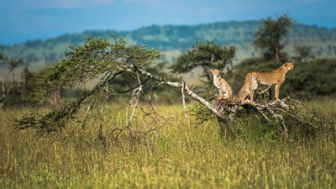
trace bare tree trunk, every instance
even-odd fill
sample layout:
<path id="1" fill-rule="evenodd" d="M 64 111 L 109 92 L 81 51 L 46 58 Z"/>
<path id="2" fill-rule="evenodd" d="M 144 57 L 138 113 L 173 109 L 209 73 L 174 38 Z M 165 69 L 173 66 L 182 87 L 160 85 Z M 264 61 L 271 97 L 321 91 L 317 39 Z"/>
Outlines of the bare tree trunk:
<path id="1" fill-rule="evenodd" d="M 277 45 L 275 49 L 275 57 L 277 62 L 280 62 L 280 49 L 278 45 Z"/>
<path id="2" fill-rule="evenodd" d="M 219 130 L 221 137 L 228 139 L 226 138 L 232 138 L 234 137 L 234 133 L 232 128 L 231 127 L 231 123 L 226 122 L 219 118 L 217 118 L 218 123 L 220 128 L 219 129 L 221 130 Z"/>
<path id="3" fill-rule="evenodd" d="M 206 107 L 212 112 L 220 119 L 226 122 L 227 122 L 230 120 L 229 115 L 227 115 L 223 114 L 223 111 L 221 111 L 215 106 L 203 98 L 199 96 L 191 90 L 190 89 L 188 85 L 184 85 L 184 89 L 186 94 L 187 95 L 191 98 L 197 101 L 202 104 Z M 124 69 L 129 72 L 134 72 L 134 71 L 138 72 L 142 75 L 146 76 L 154 80 L 161 82 L 161 84 L 167 85 L 172 87 L 181 88 L 183 87 L 183 86 L 182 82 L 176 82 L 168 81 L 161 77 L 153 75 L 150 73 L 144 70 L 139 68 L 135 68 L 136 70 L 128 68 L 130 67 L 125 67 Z"/>
<path id="4" fill-rule="evenodd" d="M 236 112 L 237 108 L 240 103 L 238 99 L 237 98 L 233 98 L 231 99 L 224 99 L 218 100 L 215 102 L 215 106 L 218 111 L 223 115 L 225 115 L 226 119 L 223 119 L 217 116 L 217 119 L 219 126 L 220 135 L 225 138 L 234 138 L 234 134 L 232 126 L 232 123 L 236 114 Z"/>

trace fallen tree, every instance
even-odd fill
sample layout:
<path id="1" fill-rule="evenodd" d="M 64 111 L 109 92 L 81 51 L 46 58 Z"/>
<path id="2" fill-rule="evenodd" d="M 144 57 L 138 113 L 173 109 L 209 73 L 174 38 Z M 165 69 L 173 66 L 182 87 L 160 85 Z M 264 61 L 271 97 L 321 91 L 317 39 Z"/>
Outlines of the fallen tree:
<path id="1" fill-rule="evenodd" d="M 267 122 L 276 123 L 281 126 L 280 132 L 287 132 L 286 121 L 283 117 L 288 116 L 297 121 L 306 124 L 297 113 L 297 106 L 299 102 L 288 97 L 283 99 L 279 102 L 272 102 L 265 104 L 243 104 L 236 99 L 222 100 L 211 102 L 195 93 L 184 81 L 171 81 L 159 76 L 146 71 L 146 68 L 155 62 L 155 58 L 160 54 L 157 51 L 138 46 L 128 48 L 123 40 L 117 38 L 113 44 L 103 40 L 90 39 L 83 46 L 72 48 L 71 52 L 67 55 L 66 59 L 44 71 L 42 79 L 46 85 L 37 87 L 35 91 L 31 91 L 32 95 L 37 94 L 47 96 L 55 89 L 64 88 L 69 88 L 79 83 L 88 81 L 88 80 L 99 77 L 99 82 L 89 91 L 76 100 L 67 104 L 61 106 L 45 114 L 33 113 L 24 116 L 16 120 L 16 128 L 20 129 L 35 128 L 42 132 L 48 132 L 57 131 L 63 128 L 68 120 L 73 119 L 83 105 L 87 105 L 87 110 L 85 114 L 84 119 L 91 109 L 97 106 L 97 98 L 104 94 L 110 92 L 108 86 L 113 85 L 113 81 L 119 76 L 129 72 L 133 76 L 136 86 L 126 91 L 130 96 L 130 101 L 131 111 L 128 115 L 128 120 L 125 126 L 120 128 L 115 128 L 111 131 L 114 139 L 117 139 L 121 133 L 125 132 L 132 136 L 139 135 L 146 135 L 151 131 L 156 129 L 155 126 L 147 127 L 143 130 L 137 130 L 132 127 L 133 122 L 133 118 L 137 109 L 143 112 L 145 116 L 152 115 L 154 120 L 159 116 L 155 111 L 149 100 L 150 112 L 146 112 L 141 109 L 140 104 L 141 96 L 145 94 L 144 90 L 144 86 L 148 81 L 152 81 L 152 88 L 159 85 L 176 88 L 181 91 L 182 103 L 186 118 L 188 114 L 185 101 L 187 97 L 198 102 L 217 118 L 220 128 L 221 134 L 226 137 L 233 137 L 232 123 L 239 114 L 239 109 L 252 110 L 257 114 L 262 116 Z M 104 136 L 101 132 L 99 135 L 105 141 Z"/>

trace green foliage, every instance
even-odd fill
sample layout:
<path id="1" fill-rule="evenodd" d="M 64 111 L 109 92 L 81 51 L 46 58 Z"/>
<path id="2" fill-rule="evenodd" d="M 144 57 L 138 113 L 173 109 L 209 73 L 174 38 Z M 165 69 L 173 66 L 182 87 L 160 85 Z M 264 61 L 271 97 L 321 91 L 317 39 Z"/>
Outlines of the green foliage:
<path id="1" fill-rule="evenodd" d="M 199 124 L 201 124 L 208 121 L 213 120 L 217 117 L 207 108 L 201 104 L 197 103 L 192 106 L 190 110 L 190 114 L 195 117 L 196 122 Z"/>
<path id="2" fill-rule="evenodd" d="M 25 62 L 21 59 L 12 59 L 0 53 L 0 67 L 7 66 L 9 70 L 9 72 L 11 72 L 16 68 L 23 65 L 24 63 Z"/>
<path id="3" fill-rule="evenodd" d="M 330 124 L 323 121 L 325 117 L 322 115 L 322 111 L 313 110 L 305 108 L 301 106 L 296 108 L 295 113 L 292 115 L 283 115 L 284 123 L 288 131 L 284 133 L 282 123 L 278 122 L 273 122 L 271 123 L 264 119 L 264 117 L 252 110 L 248 111 L 244 110 L 239 112 L 235 121 L 232 127 L 237 137 L 241 137 L 250 140 L 269 140 L 273 141 L 278 140 L 288 139 L 297 141 L 304 140 L 316 137 L 319 132 L 323 133 L 330 132 L 324 128 L 323 124 Z M 297 118 L 292 117 L 293 115 L 297 116 Z M 314 113 L 310 112 L 314 111 Z"/>
<path id="4" fill-rule="evenodd" d="M 23 105 L 25 102 L 22 96 L 24 90 L 23 88 L 23 84 L 19 82 L 13 81 L 9 81 L 11 82 L 7 82 L 1 83 L 0 81 L 0 86 L 2 90 L 0 90 L 0 102 L 1 108 L 2 108 L 6 109 L 7 107 L 14 106 Z"/>
<path id="5" fill-rule="evenodd" d="M 178 57 L 177 62 L 171 66 L 173 72 L 180 73 L 186 73 L 197 67 L 202 67 L 204 74 L 210 83 L 211 80 L 210 69 L 217 69 L 221 70 L 230 65 L 232 66 L 232 62 L 235 55 L 235 47 L 221 47 L 211 42 L 208 42 L 204 44 L 198 42 L 193 48 L 189 50 L 185 53 Z"/>
<path id="6" fill-rule="evenodd" d="M 75 115 L 80 109 L 83 102 L 86 101 L 93 106 L 97 105 L 97 101 L 102 102 L 102 97 L 108 90 L 108 86 L 119 75 L 130 69 L 134 70 L 134 75 L 136 75 L 136 69 L 142 67 L 149 67 L 159 55 L 158 51 L 139 46 L 127 47 L 125 41 L 117 38 L 113 44 L 101 39 L 89 39 L 83 46 L 71 47 L 72 51 L 68 52 L 65 59 L 38 74 L 33 75 L 30 83 L 28 80 L 26 89 L 30 89 L 26 96 L 29 101 L 34 102 L 39 102 L 39 100 L 43 100 L 48 96 L 57 90 L 73 88 L 74 85 L 84 83 L 95 78 L 100 78 L 99 82 L 87 93 L 82 94 L 81 96 L 72 102 L 63 105 L 43 115 L 35 114 L 31 114 L 22 116 L 16 120 L 16 127 L 21 129 L 26 128 L 33 127 L 47 132 L 56 131 L 64 127 L 65 123 Z M 146 78 L 133 77 L 133 82 L 138 83 L 140 82 L 144 84 L 147 81 Z M 129 93 L 135 89 L 130 88 L 127 93 Z M 154 67 L 150 68 L 155 70 Z"/>
<path id="7" fill-rule="evenodd" d="M 262 49 L 264 52 L 264 57 L 271 58 L 275 58 L 279 61 L 281 49 L 283 48 L 283 44 L 281 44 L 282 39 L 288 34 L 290 27 L 292 23 L 291 19 L 286 15 L 282 15 L 284 16 L 281 16 L 276 20 L 267 19 L 262 21 L 262 24 L 258 31 L 255 34 L 255 38 L 253 42 L 254 45 L 258 48 Z"/>
<path id="8" fill-rule="evenodd" d="M 312 51 L 312 47 L 310 46 L 295 45 L 294 48 L 295 54 L 296 52 L 296 57 L 294 58 L 296 61 L 301 62 L 305 60 L 312 59 L 315 57 Z"/>
<path id="9" fill-rule="evenodd" d="M 216 69 L 220 69 L 220 70 L 224 68 L 231 63 L 234 57 L 235 53 L 235 47 L 220 47 L 220 46 L 210 42 L 205 43 L 207 44 L 198 43 L 192 48 L 178 58 L 176 64 L 172 65 L 173 71 L 179 73 L 186 73 L 199 66 L 203 67 L 204 66 L 210 68 Z"/>
<path id="10" fill-rule="evenodd" d="M 281 139 L 284 134 L 280 131 L 281 127 L 277 124 L 276 123 L 272 124 L 266 121 L 261 117 L 257 115 L 250 114 L 248 115 L 240 116 L 235 122 L 234 127 L 231 127 L 235 129 L 234 130 L 236 136 L 247 139 L 247 140 L 256 141 L 272 141 Z"/>
<path id="11" fill-rule="evenodd" d="M 138 46 L 131 47 L 127 47 L 125 41 L 121 39 L 116 39 L 115 43 L 110 43 L 106 40 L 100 39 L 88 39 L 83 46 L 71 47 L 71 50 L 66 54 L 66 58 L 61 61 L 38 73 L 26 84 L 31 90 L 27 93 L 26 98 L 32 102 L 40 102 L 50 95 L 53 91 L 63 89 L 68 89 L 74 86 L 75 84 L 84 83 L 101 75 L 107 72 L 112 72 L 117 70 L 118 66 L 125 65 L 133 63 L 138 65 L 145 66 L 152 64 L 154 58 L 158 57 L 158 51 L 153 50 Z"/>
<path id="12" fill-rule="evenodd" d="M 8 105 L 18 103 L 22 103 L 22 99 L 20 97 L 22 86 L 20 82 L 15 81 L 15 75 L 14 70 L 19 67 L 23 65 L 24 63 L 22 59 L 12 59 L 0 53 L 0 70 L 7 70 L 3 73 L 7 72 L 5 77 L 3 79 L 0 75 L 0 88 L 1 86 L 0 95 L 0 108 L 1 108 Z"/>
<path id="13" fill-rule="evenodd" d="M 308 62 L 299 62 L 295 64 L 295 67 L 291 74 L 289 73 L 286 81 L 283 87 L 282 92 L 288 95 L 297 97 L 298 98 L 308 98 L 308 99 L 319 96 L 332 96 L 336 94 L 336 76 L 335 72 L 336 68 L 336 59 L 316 59 Z"/>
<path id="14" fill-rule="evenodd" d="M 238 107 L 238 108 L 233 121 L 230 125 L 231 131 L 236 138 L 242 138 L 253 141 L 265 140 L 269 140 L 271 141 L 287 139 L 296 140 L 303 140 L 315 137 L 319 132 L 324 133 L 330 131 L 322 125 L 327 124 L 330 126 L 333 124 L 326 121 L 321 109 L 310 109 L 303 106 L 296 106 L 295 111 L 291 112 L 291 115 L 285 114 L 283 116 L 285 126 L 288 130 L 288 132 L 284 132 L 284 125 L 279 121 L 270 122 L 266 119 L 254 109 L 246 109 L 242 107 Z M 194 118 L 196 123 L 199 125 L 209 122 L 217 120 L 215 116 L 206 108 L 199 104 L 195 104 L 191 109 L 191 114 Z M 272 118 L 272 115 L 266 113 L 265 115 Z"/>

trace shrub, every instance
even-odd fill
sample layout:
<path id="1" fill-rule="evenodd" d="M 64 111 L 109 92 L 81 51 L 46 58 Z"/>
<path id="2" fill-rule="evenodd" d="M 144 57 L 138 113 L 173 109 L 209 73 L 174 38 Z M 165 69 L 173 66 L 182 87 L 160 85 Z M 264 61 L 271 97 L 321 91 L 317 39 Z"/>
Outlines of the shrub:
<path id="1" fill-rule="evenodd" d="M 286 83 L 283 88 L 282 92 L 295 97 L 300 98 L 310 99 L 317 96 L 333 96 L 336 92 L 336 59 L 317 59 L 309 62 L 301 62 L 297 63 L 295 68 L 288 76 Z"/>

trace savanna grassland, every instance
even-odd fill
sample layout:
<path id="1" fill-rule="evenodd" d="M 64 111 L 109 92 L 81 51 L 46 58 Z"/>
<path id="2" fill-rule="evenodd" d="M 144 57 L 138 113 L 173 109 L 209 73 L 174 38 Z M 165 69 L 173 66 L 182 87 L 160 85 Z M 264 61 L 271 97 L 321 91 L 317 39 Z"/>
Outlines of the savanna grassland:
<path id="1" fill-rule="evenodd" d="M 312 137 L 293 138 L 288 135 L 277 132 L 272 134 L 265 132 L 265 127 L 252 116 L 237 121 L 234 126 L 240 129 L 240 134 L 233 139 L 224 139 L 219 135 L 217 121 L 210 121 L 200 124 L 191 118 L 190 122 L 185 121 L 182 107 L 178 105 L 161 105 L 156 107 L 157 111 L 163 118 L 158 118 L 154 125 L 158 130 L 152 132 L 148 138 L 135 141 L 125 138 L 115 142 L 107 140 L 105 147 L 98 139 L 98 130 L 101 125 L 107 137 L 110 130 L 115 127 L 125 124 L 125 109 L 109 104 L 99 110 L 104 113 L 94 113 L 88 118 L 85 128 L 79 127 L 80 119 L 69 122 L 61 132 L 44 135 L 33 130 L 15 130 L 13 119 L 28 111 L 27 109 L 10 109 L 0 111 L 0 188 L 336 188 L 336 140 L 335 136 L 336 109 L 336 103 L 334 99 L 327 99 L 305 103 L 309 106 L 319 110 L 323 118 L 323 127 L 328 129 L 319 131 Z M 138 117 L 139 124 L 143 124 L 145 118 Z"/>

